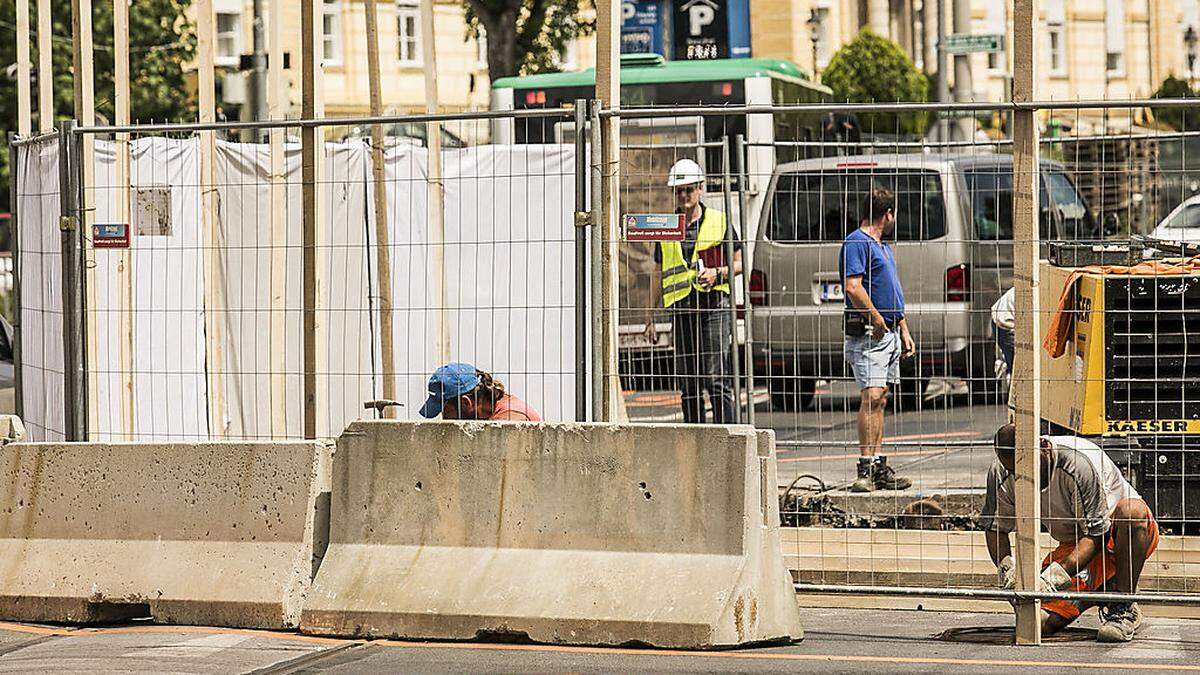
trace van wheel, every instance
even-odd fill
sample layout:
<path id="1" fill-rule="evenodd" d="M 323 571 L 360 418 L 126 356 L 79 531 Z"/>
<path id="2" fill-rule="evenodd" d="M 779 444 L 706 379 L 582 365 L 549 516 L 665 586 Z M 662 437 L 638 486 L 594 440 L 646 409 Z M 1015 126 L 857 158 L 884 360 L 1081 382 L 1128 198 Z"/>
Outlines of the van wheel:
<path id="1" fill-rule="evenodd" d="M 815 392 L 815 379 L 790 376 L 774 376 L 769 378 L 769 387 L 772 407 L 774 411 L 793 412 L 805 410 L 811 406 Z"/>

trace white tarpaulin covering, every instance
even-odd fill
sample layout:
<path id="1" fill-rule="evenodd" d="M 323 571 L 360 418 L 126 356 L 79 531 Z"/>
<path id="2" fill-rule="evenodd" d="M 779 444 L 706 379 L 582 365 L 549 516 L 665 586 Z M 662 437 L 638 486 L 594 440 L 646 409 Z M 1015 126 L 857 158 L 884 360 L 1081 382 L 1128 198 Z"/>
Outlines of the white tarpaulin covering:
<path id="1" fill-rule="evenodd" d="M 19 147 L 12 173 L 17 182 L 17 242 L 19 257 L 21 356 L 22 403 L 25 424 L 30 440 L 45 441 L 63 440 L 65 436 L 64 393 L 64 347 L 62 329 L 62 275 L 59 218 L 60 211 L 58 149 L 57 139 Z"/>
<path id="2" fill-rule="evenodd" d="M 573 420 L 575 395 L 573 382 L 574 354 L 574 147 L 564 145 L 531 145 L 523 146 L 481 146 L 443 153 L 445 272 L 448 284 L 448 323 L 451 359 L 471 363 L 503 380 L 507 390 L 524 399 L 548 420 Z M 429 373 L 436 367 L 434 271 L 426 202 L 427 153 L 424 148 L 403 145 L 390 148 L 386 156 L 393 295 L 398 336 L 394 348 L 399 393 L 409 406 L 403 416 L 414 417 Z"/>
<path id="3" fill-rule="evenodd" d="M 132 381 L 134 439 L 272 437 L 271 415 L 283 413 L 284 436 L 302 434 L 302 284 L 300 147 L 286 145 L 284 214 L 286 242 L 272 242 L 269 145 L 218 142 L 216 156 L 220 279 L 207 280 L 199 191 L 199 142 L 195 139 L 141 138 L 130 143 L 134 221 L 143 192 L 169 193 L 169 224 L 132 223 L 130 279 L 133 313 L 125 312 L 125 279 L 117 250 L 96 250 L 92 298 L 94 345 L 89 352 L 93 439 L 124 438 L 121 386 Z M 492 372 L 551 421 L 572 418 L 574 345 L 573 147 L 553 146 L 484 146 L 444 152 L 445 253 L 451 357 Z M 350 421 L 363 416 L 362 401 L 381 397 L 375 244 L 369 148 L 361 140 L 327 144 L 320 198 L 326 225 L 318 241 L 320 326 L 318 377 L 319 434 L 335 435 Z M 37 438 L 61 438 L 39 429 L 62 429 L 62 339 L 56 148 L 23 153 L 20 188 L 24 403 L 27 423 Z M 434 269 L 426 205 L 426 151 L 422 148 L 400 144 L 387 150 L 387 185 L 398 398 L 407 405 L 398 415 L 413 418 L 424 397 L 426 378 L 439 363 L 435 352 Z M 114 145 L 96 142 L 96 223 L 118 222 Z M 211 377 L 206 351 L 206 284 L 216 283 L 221 362 Z M 282 255 L 284 280 L 276 285 L 284 311 L 283 321 L 272 321 L 272 255 Z M 132 375 L 121 365 L 122 319 L 132 330 Z M 220 402 L 224 429 L 210 429 L 208 408 Z M 282 400 L 273 394 L 272 377 L 282 376 Z M 209 396 L 212 382 L 219 383 L 223 396 Z"/>

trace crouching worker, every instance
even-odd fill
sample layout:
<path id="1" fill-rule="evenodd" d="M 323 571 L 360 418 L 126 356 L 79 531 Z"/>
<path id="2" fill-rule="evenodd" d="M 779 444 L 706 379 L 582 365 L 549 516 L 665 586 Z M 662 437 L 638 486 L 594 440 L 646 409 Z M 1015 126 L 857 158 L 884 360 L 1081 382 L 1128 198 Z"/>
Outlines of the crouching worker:
<path id="1" fill-rule="evenodd" d="M 530 406 L 505 390 L 504 384 L 490 374 L 465 363 L 449 363 L 438 368 L 429 379 L 427 386 L 428 397 L 419 412 L 421 416 L 432 419 L 440 415 L 446 420 L 542 421 L 537 412 Z"/>
<path id="2" fill-rule="evenodd" d="M 1045 591 L 1135 593 L 1144 564 L 1158 544 L 1159 530 L 1150 509 L 1103 450 L 1090 441 L 1072 436 L 1047 436 L 1041 438 L 1040 499 L 1042 524 L 1059 545 L 1043 560 L 1038 589 Z M 997 458 L 989 472 L 981 522 L 985 530 L 989 553 L 998 570 L 998 586 L 1007 589 L 1015 588 L 1016 576 L 1009 535 L 1015 529 L 1014 504 L 1015 425 L 1007 424 L 997 431 L 994 442 Z M 1137 603 L 1113 602 L 1099 604 L 1101 626 L 1096 637 L 1101 642 L 1124 642 L 1132 639 L 1143 618 Z M 1042 602 L 1042 634 L 1051 635 L 1065 627 L 1095 603 L 1053 600 Z"/>

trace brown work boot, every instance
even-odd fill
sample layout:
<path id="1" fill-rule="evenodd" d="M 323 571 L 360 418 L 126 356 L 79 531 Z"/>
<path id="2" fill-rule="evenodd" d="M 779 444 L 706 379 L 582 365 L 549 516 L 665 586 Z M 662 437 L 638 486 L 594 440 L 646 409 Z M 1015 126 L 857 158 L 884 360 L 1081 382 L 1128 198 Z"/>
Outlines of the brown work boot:
<path id="1" fill-rule="evenodd" d="M 875 461 L 872 467 L 874 488 L 880 490 L 905 490 L 912 486 L 912 480 L 903 477 L 897 476 L 893 468 L 887 465 L 885 456 L 880 455 L 875 457 Z"/>
<path id="2" fill-rule="evenodd" d="M 870 492 L 875 489 L 874 470 L 874 458 L 870 457 L 860 457 L 857 467 L 857 477 L 850 488 L 850 492 Z"/>

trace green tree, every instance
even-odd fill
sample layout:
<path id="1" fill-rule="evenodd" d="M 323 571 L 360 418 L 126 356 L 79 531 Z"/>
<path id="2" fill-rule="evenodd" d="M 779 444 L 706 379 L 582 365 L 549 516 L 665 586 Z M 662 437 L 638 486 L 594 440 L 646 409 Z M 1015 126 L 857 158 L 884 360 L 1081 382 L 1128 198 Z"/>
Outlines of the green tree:
<path id="1" fill-rule="evenodd" d="M 595 23 L 581 18 L 582 10 L 591 6 L 589 0 L 463 0 L 468 24 L 468 35 L 478 38 L 481 27 L 486 37 L 488 72 L 490 80 L 515 75 L 554 71 L 558 69 L 559 55 L 567 43 L 578 36 L 590 34 Z"/>
<path id="2" fill-rule="evenodd" d="M 928 100 L 928 81 L 907 55 L 897 44 L 879 36 L 868 29 L 863 29 L 855 38 L 836 52 L 821 77 L 821 82 L 833 90 L 834 100 L 857 103 L 884 102 L 923 102 Z M 897 114 L 893 113 L 858 114 L 863 133 L 915 135 L 923 135 L 928 127 L 926 113 Z"/>
<path id="3" fill-rule="evenodd" d="M 1155 119 L 1178 131 L 1200 128 L 1200 113 L 1193 112 L 1188 116 L 1190 108 L 1174 107 L 1154 107 L 1152 109 Z M 1153 98 L 1189 98 L 1197 96 L 1198 92 L 1192 89 L 1187 81 L 1170 74 L 1152 95 Z"/>
<path id="4" fill-rule="evenodd" d="M 194 114 L 195 106 L 185 82 L 184 65 L 193 60 L 195 51 L 194 27 L 184 15 L 192 0 L 130 0 L 130 99 L 132 120 L 172 121 L 190 119 Z M 52 56 L 54 108 L 58 119 L 74 117 L 71 0 L 52 0 Z M 95 103 L 100 120 L 113 120 L 114 109 L 112 3 L 106 0 L 89 3 L 92 7 L 94 43 Z M 0 64 L 8 65 L 16 62 L 15 5 L 14 0 L 0 0 Z M 17 130 L 17 81 L 0 73 L 0 126 L 6 134 Z M 0 210 L 9 211 L 7 153 L 0 153 L 4 158 L 0 171 Z M 36 3 L 30 0 L 31 60 L 36 73 L 38 58 L 36 39 Z M 35 82 L 30 96 L 36 117 L 37 87 Z M 33 125 L 35 131 L 39 125 L 35 118 Z"/>

